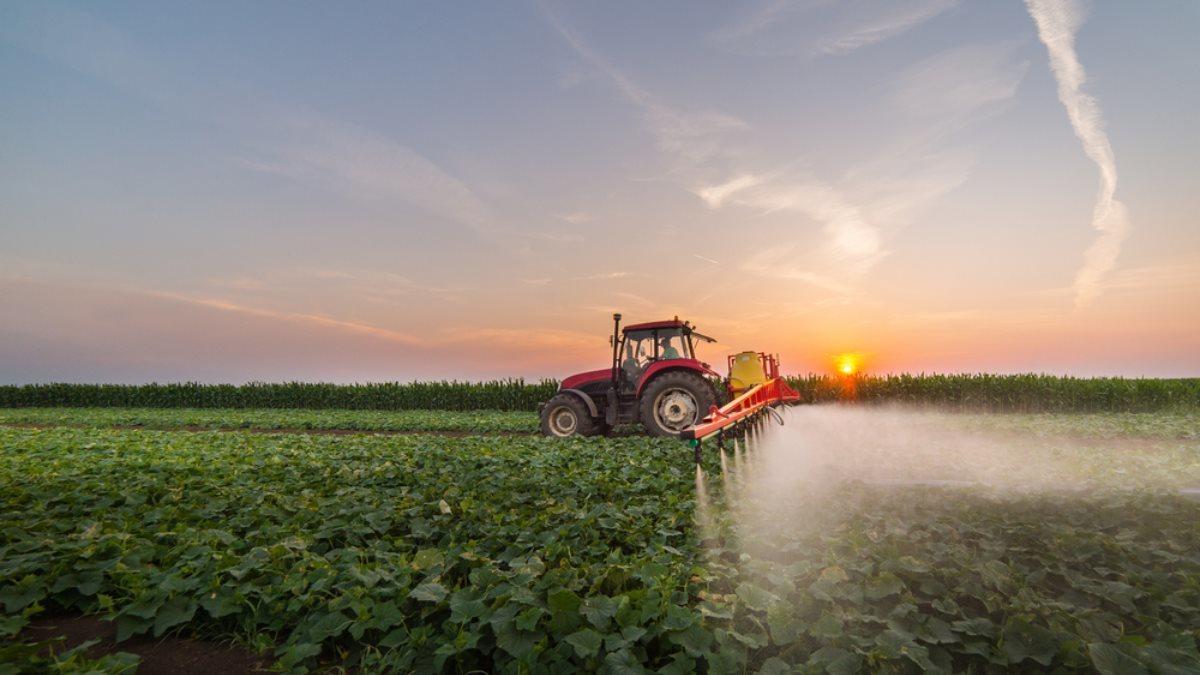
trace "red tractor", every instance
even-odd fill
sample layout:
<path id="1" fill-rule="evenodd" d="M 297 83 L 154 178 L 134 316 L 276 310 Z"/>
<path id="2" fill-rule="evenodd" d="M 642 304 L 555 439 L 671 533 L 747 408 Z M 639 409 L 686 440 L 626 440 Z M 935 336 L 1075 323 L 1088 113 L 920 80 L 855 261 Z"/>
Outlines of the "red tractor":
<path id="1" fill-rule="evenodd" d="M 719 399 L 715 383 L 722 377 L 694 355 L 697 341 L 716 342 L 711 338 L 701 334 L 686 321 L 676 319 L 630 325 L 620 330 L 621 314 L 614 314 L 612 363 L 610 368 L 575 374 L 563 380 L 557 393 L 547 402 L 538 407 L 542 434 L 559 437 L 600 435 L 607 433 L 614 425 L 640 422 L 653 436 L 678 436 L 705 418 Z"/>

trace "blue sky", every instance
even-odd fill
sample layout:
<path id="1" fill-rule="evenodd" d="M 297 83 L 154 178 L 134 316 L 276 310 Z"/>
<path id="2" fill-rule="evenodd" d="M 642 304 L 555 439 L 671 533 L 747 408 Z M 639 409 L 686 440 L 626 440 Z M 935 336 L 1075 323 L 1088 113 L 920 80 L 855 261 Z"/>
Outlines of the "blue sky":
<path id="1" fill-rule="evenodd" d="M 685 315 L 721 339 L 720 350 L 750 348 L 783 352 L 785 370 L 822 370 L 839 351 L 863 352 L 876 370 L 1025 371 L 1141 375 L 1200 375 L 1200 135 L 1193 130 L 1200 101 L 1200 6 L 1190 2 L 774 2 L 751 3 L 361 3 L 348 8 L 316 3 L 6 3 L 0 12 L 0 380 L 349 380 L 558 375 L 603 361 L 609 311 L 640 319 Z"/>

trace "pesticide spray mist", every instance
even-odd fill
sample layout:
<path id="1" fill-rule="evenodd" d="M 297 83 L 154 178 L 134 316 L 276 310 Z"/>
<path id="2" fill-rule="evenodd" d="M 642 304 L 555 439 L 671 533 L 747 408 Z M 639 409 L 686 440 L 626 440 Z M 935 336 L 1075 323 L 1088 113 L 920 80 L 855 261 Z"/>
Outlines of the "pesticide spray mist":
<path id="1" fill-rule="evenodd" d="M 1020 425 L 1029 415 L 968 415 L 899 408 L 832 405 L 794 407 L 784 411 L 785 426 L 769 423 L 718 451 L 710 445 L 705 452 L 716 455 L 720 483 L 707 485 L 704 473 L 697 472 L 699 531 L 705 540 L 717 536 L 717 520 L 732 526 L 743 546 L 776 536 L 792 539 L 806 531 L 828 531 L 850 514 L 848 494 L 865 489 L 898 502 L 915 493 L 1003 500 L 1051 495 L 1084 497 L 1107 491 L 1156 491 L 1188 494 L 1200 486 L 1200 462 L 1196 461 L 1195 443 L 1166 439 L 1158 441 L 1102 438 Z"/>

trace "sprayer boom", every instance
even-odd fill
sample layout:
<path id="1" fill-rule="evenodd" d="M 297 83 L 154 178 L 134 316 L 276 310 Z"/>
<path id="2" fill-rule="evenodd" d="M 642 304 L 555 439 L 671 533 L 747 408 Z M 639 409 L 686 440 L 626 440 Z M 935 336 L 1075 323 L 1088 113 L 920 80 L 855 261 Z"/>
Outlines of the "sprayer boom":
<path id="1" fill-rule="evenodd" d="M 800 401 L 800 395 L 781 378 L 775 377 L 762 383 L 755 385 L 727 404 L 719 408 L 713 407 L 707 416 L 694 426 L 681 432 L 681 438 L 697 442 L 720 433 L 728 428 L 769 410 L 771 406 Z"/>
<path id="2" fill-rule="evenodd" d="M 708 414 L 695 425 L 681 432 L 680 437 L 688 441 L 693 448 L 695 462 L 699 465 L 702 459 L 701 444 L 704 439 L 716 435 L 719 449 L 727 434 L 747 430 L 754 422 L 761 422 L 762 415 L 773 414 L 782 424 L 782 418 L 772 410 L 772 406 L 798 402 L 801 396 L 779 376 L 778 357 L 765 353 L 743 352 L 729 357 L 729 387 L 734 396 L 733 400 L 721 407 L 712 406 Z"/>

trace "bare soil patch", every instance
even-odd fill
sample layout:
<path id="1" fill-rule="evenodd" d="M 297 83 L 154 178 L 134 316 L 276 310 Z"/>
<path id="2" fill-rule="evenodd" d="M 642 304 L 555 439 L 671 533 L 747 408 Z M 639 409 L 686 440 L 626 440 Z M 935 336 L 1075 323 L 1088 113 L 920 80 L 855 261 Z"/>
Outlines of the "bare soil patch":
<path id="1" fill-rule="evenodd" d="M 228 675 L 265 672 L 274 661 L 273 657 L 258 655 L 238 645 L 180 637 L 166 637 L 157 639 L 148 637 L 135 637 L 120 643 L 115 642 L 116 626 L 95 616 L 64 616 L 37 618 L 18 637 L 23 640 L 42 641 L 63 637 L 64 641 L 56 647 L 56 651 L 64 651 L 91 640 L 100 640 L 85 651 L 88 656 L 94 658 L 119 652 L 135 653 L 142 659 L 136 671 L 141 675 L 195 675 L 220 673 Z"/>

